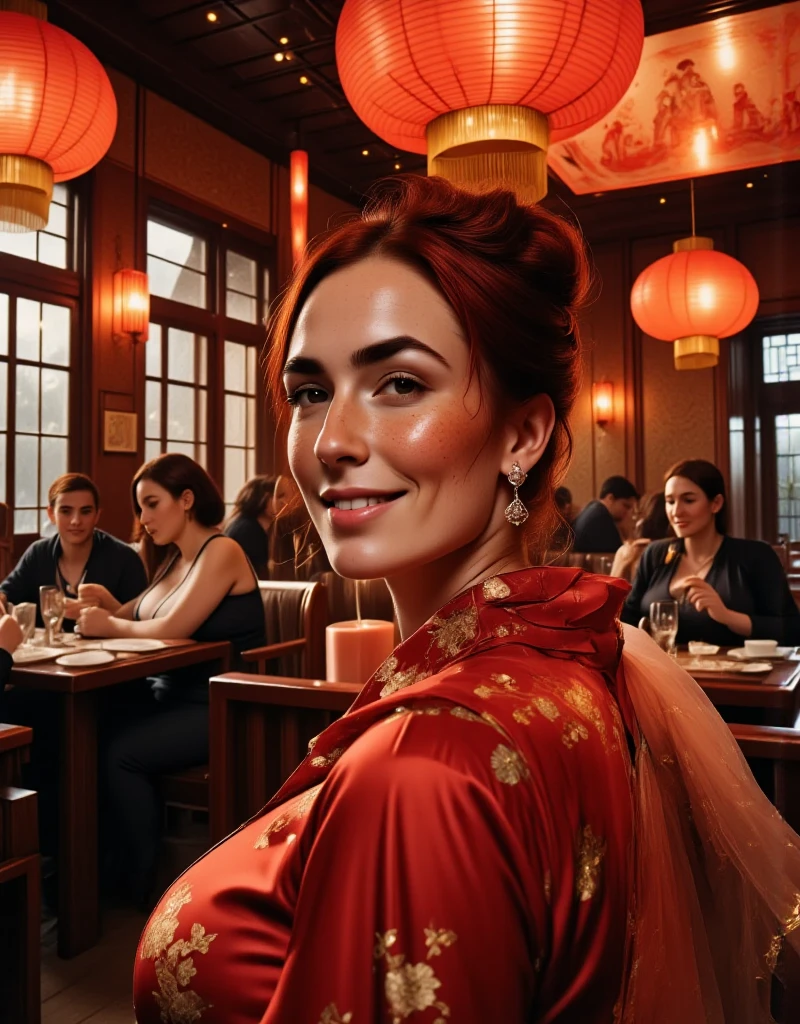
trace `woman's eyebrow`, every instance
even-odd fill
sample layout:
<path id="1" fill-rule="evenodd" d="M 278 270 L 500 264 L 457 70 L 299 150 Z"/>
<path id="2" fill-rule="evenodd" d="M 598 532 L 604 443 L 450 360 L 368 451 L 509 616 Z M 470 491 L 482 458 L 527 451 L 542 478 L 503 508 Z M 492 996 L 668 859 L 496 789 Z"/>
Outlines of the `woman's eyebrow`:
<path id="1" fill-rule="evenodd" d="M 403 335 L 372 344 L 357 350 L 352 355 L 350 361 L 352 367 L 358 369 L 384 361 L 405 350 L 421 351 L 431 356 L 448 368 L 449 364 L 442 355 L 417 339 L 407 335 Z M 283 374 L 297 374 L 314 375 L 325 372 L 322 364 L 318 359 L 302 356 L 297 356 L 288 360 L 284 367 Z"/>

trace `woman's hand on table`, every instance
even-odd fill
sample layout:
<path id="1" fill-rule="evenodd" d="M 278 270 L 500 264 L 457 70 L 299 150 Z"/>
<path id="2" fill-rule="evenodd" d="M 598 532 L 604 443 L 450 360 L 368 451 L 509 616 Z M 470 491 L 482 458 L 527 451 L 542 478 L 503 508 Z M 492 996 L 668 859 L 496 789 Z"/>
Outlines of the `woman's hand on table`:
<path id="1" fill-rule="evenodd" d="M 94 606 L 99 607 L 113 614 L 121 607 L 121 603 L 115 598 L 107 588 L 99 584 L 90 583 L 88 584 L 80 584 L 78 588 L 78 597 L 81 602 L 87 606 Z"/>
<path id="2" fill-rule="evenodd" d="M 16 620 L 11 615 L 5 614 L 0 617 L 0 648 L 12 654 L 22 642 L 23 638 L 22 630 Z"/>
<path id="3" fill-rule="evenodd" d="M 697 611 L 706 611 L 715 622 L 725 623 L 729 610 L 718 593 L 704 578 L 697 576 L 688 576 L 684 582 L 685 588 L 684 593 L 685 599 L 691 603 Z"/>
<path id="4" fill-rule="evenodd" d="M 94 607 L 83 608 L 77 621 L 76 630 L 83 637 L 111 638 L 117 635 L 114 626 L 112 613 L 102 608 Z"/>
<path id="5" fill-rule="evenodd" d="M 85 608 L 98 606 L 91 602 L 83 601 L 79 599 L 69 598 L 64 601 L 64 617 L 68 619 L 78 620 L 81 613 Z"/>

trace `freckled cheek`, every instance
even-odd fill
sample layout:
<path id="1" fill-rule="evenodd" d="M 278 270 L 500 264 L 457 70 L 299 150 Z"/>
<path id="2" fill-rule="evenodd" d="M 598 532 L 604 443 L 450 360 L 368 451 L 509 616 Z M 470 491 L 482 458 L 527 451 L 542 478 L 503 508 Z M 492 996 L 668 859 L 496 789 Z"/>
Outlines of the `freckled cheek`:
<path id="1" fill-rule="evenodd" d="M 410 415 L 391 424 L 384 424 L 380 434 L 380 446 L 388 453 L 388 448 L 407 458 L 415 466 L 452 464 L 462 452 L 468 452 L 470 460 L 474 457 L 475 446 L 480 444 L 485 431 L 483 424 L 465 414 L 460 404 L 458 409 L 439 409 L 428 414 Z"/>

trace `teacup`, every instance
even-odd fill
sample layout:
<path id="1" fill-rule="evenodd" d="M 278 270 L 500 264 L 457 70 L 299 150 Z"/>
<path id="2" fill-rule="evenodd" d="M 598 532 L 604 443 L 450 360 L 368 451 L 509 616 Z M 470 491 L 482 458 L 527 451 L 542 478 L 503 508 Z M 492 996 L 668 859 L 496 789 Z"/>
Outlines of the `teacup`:
<path id="1" fill-rule="evenodd" d="M 745 650 L 748 656 L 757 657 L 765 657 L 774 656 L 777 650 L 778 644 L 776 640 L 757 639 L 759 640 L 745 640 L 744 643 Z"/>

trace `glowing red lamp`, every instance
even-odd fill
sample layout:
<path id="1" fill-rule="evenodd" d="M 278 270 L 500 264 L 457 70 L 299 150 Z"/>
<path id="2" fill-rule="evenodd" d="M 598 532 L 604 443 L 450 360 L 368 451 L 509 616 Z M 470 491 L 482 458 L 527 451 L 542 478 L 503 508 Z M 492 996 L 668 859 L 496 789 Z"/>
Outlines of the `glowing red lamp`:
<path id="1" fill-rule="evenodd" d="M 605 427 L 608 423 L 613 422 L 614 414 L 614 390 L 612 381 L 595 382 L 592 386 L 592 406 L 594 419 L 598 426 Z"/>
<path id="2" fill-rule="evenodd" d="M 306 151 L 300 150 L 293 150 L 290 155 L 290 199 L 291 233 L 293 264 L 297 264 L 304 253 L 307 241 L 308 201 L 308 155 Z"/>
<path id="3" fill-rule="evenodd" d="M 549 142 L 569 138 L 603 118 L 624 95 L 638 67 L 644 36 L 641 0 L 345 0 L 337 28 L 336 53 L 340 80 L 351 106 L 370 129 L 396 149 L 428 154 L 428 173 L 443 175 L 461 186 L 478 188 L 488 184 L 512 187 L 523 200 L 536 201 L 546 194 L 546 152 Z"/>
<path id="4" fill-rule="evenodd" d="M 83 44 L 64 31 L 46 22 L 46 6 L 33 0 L 4 0 L 0 16 L 0 230 L 18 232 L 46 227 L 54 182 L 69 180 L 90 170 L 107 152 L 117 127 L 117 105 L 111 84 L 101 64 Z"/>
<path id="5" fill-rule="evenodd" d="M 130 335 L 133 341 L 147 341 L 149 335 L 150 301 L 148 275 L 144 272 L 128 268 L 117 270 L 113 277 L 113 314 L 112 329 L 115 337 Z"/>
<path id="6" fill-rule="evenodd" d="M 639 275 L 632 289 L 631 308 L 634 319 L 643 332 L 661 340 L 674 342 L 675 369 L 700 369 L 715 366 L 719 356 L 719 339 L 739 333 L 751 322 L 757 311 L 759 299 L 758 286 L 748 268 L 730 256 L 714 251 L 712 239 L 694 235 L 674 242 L 674 252 L 650 265 Z"/>

